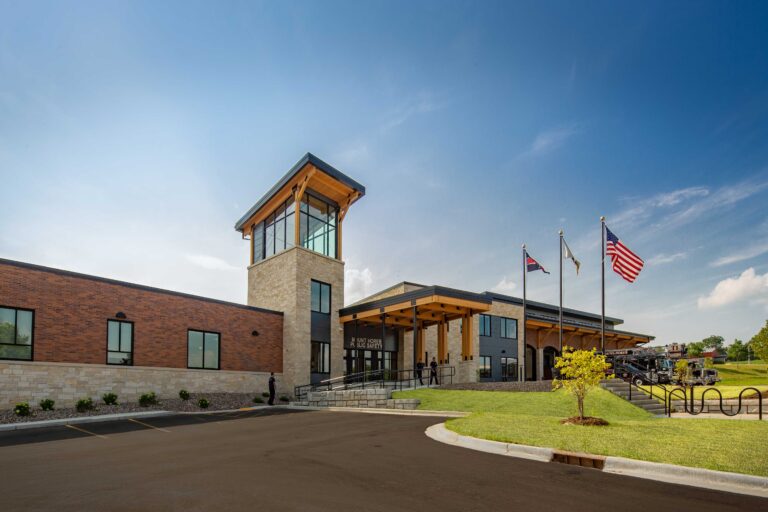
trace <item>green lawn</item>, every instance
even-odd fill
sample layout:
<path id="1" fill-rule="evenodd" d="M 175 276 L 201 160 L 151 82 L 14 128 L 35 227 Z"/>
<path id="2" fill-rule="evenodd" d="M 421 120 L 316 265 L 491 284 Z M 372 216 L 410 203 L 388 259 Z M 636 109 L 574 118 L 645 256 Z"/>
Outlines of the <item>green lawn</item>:
<path id="1" fill-rule="evenodd" d="M 421 400 L 420 408 L 426 410 L 467 411 L 472 413 L 467 417 L 448 420 L 447 428 L 460 434 L 487 439 L 605 455 L 612 455 L 651 461 L 768 476 L 768 421 L 705 419 L 678 419 L 656 418 L 602 389 L 596 389 L 586 398 L 586 413 L 591 416 L 599 416 L 611 422 L 608 427 L 585 427 L 559 424 L 559 420 L 575 414 L 575 400 L 565 392 L 517 393 L 423 389 L 396 393 L 395 398 L 417 398 Z"/>
<path id="2" fill-rule="evenodd" d="M 728 363 L 721 365 L 716 365 L 715 368 L 722 380 L 718 385 L 748 386 L 759 385 L 768 385 L 768 364 L 765 364 L 760 361 L 749 364 L 745 362 L 737 363 Z"/>

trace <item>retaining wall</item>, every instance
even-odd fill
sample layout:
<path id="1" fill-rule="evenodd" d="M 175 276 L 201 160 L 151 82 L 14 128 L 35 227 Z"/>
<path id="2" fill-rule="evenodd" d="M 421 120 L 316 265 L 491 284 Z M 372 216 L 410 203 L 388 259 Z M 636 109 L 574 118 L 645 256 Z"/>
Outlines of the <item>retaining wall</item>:
<path id="1" fill-rule="evenodd" d="M 421 400 L 415 399 L 391 399 L 391 390 L 383 389 L 360 389 L 358 390 L 322 391 L 316 391 L 307 393 L 307 401 L 303 404 L 313 407 L 360 407 L 371 408 L 404 409 L 413 410 L 418 408 Z"/>

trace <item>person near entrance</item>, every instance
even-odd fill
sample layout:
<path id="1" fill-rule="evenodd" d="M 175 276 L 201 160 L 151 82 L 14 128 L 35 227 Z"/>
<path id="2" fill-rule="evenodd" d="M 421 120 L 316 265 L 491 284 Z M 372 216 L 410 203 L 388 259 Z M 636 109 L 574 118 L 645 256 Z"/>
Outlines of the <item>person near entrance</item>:
<path id="1" fill-rule="evenodd" d="M 420 385 L 424 385 L 422 377 L 423 373 L 423 370 L 425 366 L 423 362 L 420 359 L 417 363 L 416 368 L 416 377 L 418 378 L 419 382 Z"/>
<path id="2" fill-rule="evenodd" d="M 439 386 L 438 376 L 437 372 L 438 364 L 436 361 L 435 357 L 433 357 L 431 362 L 430 363 L 430 373 L 429 384 L 431 385 L 434 378 L 434 383 Z"/>
<path id="3" fill-rule="evenodd" d="M 268 404 L 273 407 L 276 392 L 275 387 L 276 380 L 272 371 L 268 382 L 269 390 L 269 399 Z"/>

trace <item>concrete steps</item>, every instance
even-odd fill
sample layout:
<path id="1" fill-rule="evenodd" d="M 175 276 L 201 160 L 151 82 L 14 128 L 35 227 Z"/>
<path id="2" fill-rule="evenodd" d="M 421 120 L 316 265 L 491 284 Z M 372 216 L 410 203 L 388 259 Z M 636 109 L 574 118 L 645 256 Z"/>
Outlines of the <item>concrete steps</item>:
<path id="1" fill-rule="evenodd" d="M 664 404 L 649 395 L 637 387 L 632 386 L 632 397 L 630 401 L 630 384 L 619 379 L 609 379 L 601 382 L 601 387 L 609 391 L 636 406 L 645 410 L 653 415 L 660 416 L 665 414 L 665 409 Z"/>

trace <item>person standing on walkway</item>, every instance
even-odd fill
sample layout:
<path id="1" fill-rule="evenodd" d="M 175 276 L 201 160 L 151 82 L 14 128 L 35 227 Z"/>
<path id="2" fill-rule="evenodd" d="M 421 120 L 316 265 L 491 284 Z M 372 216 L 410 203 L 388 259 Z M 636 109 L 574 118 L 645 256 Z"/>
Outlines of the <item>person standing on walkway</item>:
<path id="1" fill-rule="evenodd" d="M 268 404 L 272 407 L 274 404 L 275 397 L 276 391 L 275 386 L 276 380 L 274 376 L 274 372 L 270 372 L 270 377 L 268 382 L 269 390 L 269 399 Z"/>
<path id="2" fill-rule="evenodd" d="M 419 382 L 420 385 L 424 385 L 422 377 L 423 373 L 423 370 L 425 366 L 423 362 L 420 359 L 417 363 L 416 368 L 416 377 L 418 378 Z"/>
<path id="3" fill-rule="evenodd" d="M 434 378 L 434 383 L 439 386 L 438 376 L 437 372 L 438 364 L 436 361 L 435 357 L 433 357 L 431 362 L 430 363 L 430 375 L 429 384 L 431 385 Z"/>

